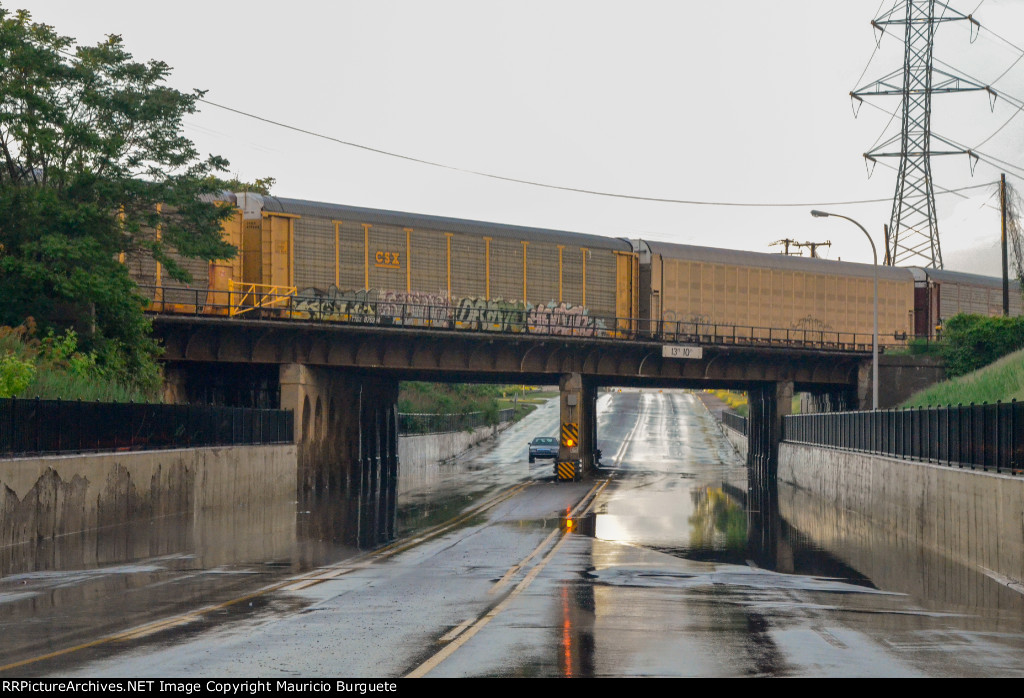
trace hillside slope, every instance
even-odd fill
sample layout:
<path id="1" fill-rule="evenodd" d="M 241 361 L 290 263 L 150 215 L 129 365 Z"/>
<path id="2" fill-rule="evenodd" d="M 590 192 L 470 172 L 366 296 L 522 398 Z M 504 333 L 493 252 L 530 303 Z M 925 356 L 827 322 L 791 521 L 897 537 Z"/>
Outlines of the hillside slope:
<path id="1" fill-rule="evenodd" d="M 908 407 L 935 405 L 962 404 L 1017 400 L 1024 400 L 1024 348 L 1007 355 L 991 364 L 968 374 L 935 385 L 914 395 L 901 406 Z"/>

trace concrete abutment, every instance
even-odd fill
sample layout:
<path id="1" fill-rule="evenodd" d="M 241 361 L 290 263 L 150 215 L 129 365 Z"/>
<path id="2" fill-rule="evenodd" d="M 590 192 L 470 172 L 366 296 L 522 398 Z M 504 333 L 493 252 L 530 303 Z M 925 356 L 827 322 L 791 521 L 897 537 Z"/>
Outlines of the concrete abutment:
<path id="1" fill-rule="evenodd" d="M 398 469 L 398 428 L 397 405 L 399 386 L 397 378 L 380 374 L 362 373 L 297 364 L 283 364 L 280 369 L 281 408 L 293 410 L 298 459 L 297 489 L 301 501 L 341 495 L 360 504 L 350 510 L 352 529 L 388 539 L 394 534 Z M 373 542 L 360 539 L 360 544 Z"/>
<path id="2" fill-rule="evenodd" d="M 596 450 L 596 410 L 597 390 L 595 385 L 579 373 L 568 373 L 562 375 L 559 380 L 560 430 L 559 462 L 575 461 L 579 463 L 580 473 L 589 472 L 594 466 L 594 454 Z"/>

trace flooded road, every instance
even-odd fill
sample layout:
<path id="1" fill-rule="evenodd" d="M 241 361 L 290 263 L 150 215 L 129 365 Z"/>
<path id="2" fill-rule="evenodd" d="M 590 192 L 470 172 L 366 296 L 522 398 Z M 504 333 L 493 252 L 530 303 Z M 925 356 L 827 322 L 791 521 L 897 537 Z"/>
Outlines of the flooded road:
<path id="1" fill-rule="evenodd" d="M 760 491 L 696 395 L 681 391 L 621 391 L 599 397 L 598 435 L 605 467 L 581 483 L 553 483 L 550 462 L 526 463 L 526 441 L 556 432 L 558 414 L 554 401 L 457 462 L 401 476 L 395 526 L 397 542 L 365 552 L 354 545 L 345 508 L 369 503 L 336 502 L 261 512 L 247 530 L 239 512 L 224 520 L 176 527 L 159 523 L 160 535 L 128 530 L 87 542 L 88 556 L 49 548 L 34 562 L 26 552 L 7 556 L 0 586 L 0 624 L 16 644 L 4 643 L 5 664 L 79 644 L 77 650 L 9 669 L 9 675 L 141 676 L 1016 676 L 1024 672 L 1024 596 L 981 571 L 962 567 L 794 491 Z M 769 498 L 782 517 L 768 518 L 745 506 Z"/>

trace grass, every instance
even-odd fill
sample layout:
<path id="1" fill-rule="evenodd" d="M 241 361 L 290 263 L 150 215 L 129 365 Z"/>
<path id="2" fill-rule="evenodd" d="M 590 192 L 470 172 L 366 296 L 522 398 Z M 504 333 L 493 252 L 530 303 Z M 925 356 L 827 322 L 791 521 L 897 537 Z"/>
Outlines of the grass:
<path id="1" fill-rule="evenodd" d="M 886 347 L 884 352 L 888 355 L 919 355 L 942 356 L 943 350 L 945 345 L 940 341 L 932 339 L 922 338 L 909 338 L 904 346 L 900 347 Z"/>
<path id="2" fill-rule="evenodd" d="M 400 387 L 399 412 L 406 413 L 446 414 L 463 414 L 473 412 L 482 412 L 496 420 L 499 410 L 516 407 L 514 422 L 529 414 L 548 398 L 558 395 L 558 391 L 532 389 L 526 386 L 493 385 L 487 384 L 448 384 L 421 382 L 403 382 Z"/>
<path id="3" fill-rule="evenodd" d="M 729 409 L 743 416 L 747 416 L 748 412 L 748 402 L 746 393 L 716 389 L 709 391 L 729 406 Z"/>
<path id="4" fill-rule="evenodd" d="M 1024 348 L 1007 355 L 991 364 L 968 374 L 936 384 L 914 395 L 900 406 L 909 407 L 944 405 L 992 403 L 999 401 L 1024 400 Z"/>
<path id="5" fill-rule="evenodd" d="M 112 402 L 160 402 L 160 395 L 127 386 L 110 378 L 107 372 L 96 363 L 96 354 L 77 351 L 77 336 L 70 331 L 64 335 L 39 338 L 34 337 L 34 327 L 30 324 L 13 328 L 0 326 L 0 397 L 34 398 Z"/>

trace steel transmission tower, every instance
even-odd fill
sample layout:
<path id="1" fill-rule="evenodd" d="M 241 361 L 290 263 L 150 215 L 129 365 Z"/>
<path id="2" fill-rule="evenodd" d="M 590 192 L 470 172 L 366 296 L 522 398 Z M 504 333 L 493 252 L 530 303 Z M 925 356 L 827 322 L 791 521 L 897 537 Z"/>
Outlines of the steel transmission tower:
<path id="1" fill-rule="evenodd" d="M 902 131 L 863 155 L 873 164 L 876 158 L 900 158 L 896 188 L 889 227 L 890 243 L 886 256 L 890 265 L 910 262 L 941 269 L 943 265 L 937 223 L 930 159 L 931 155 L 971 154 L 931 132 L 931 98 L 933 94 L 989 89 L 964 77 L 950 74 L 933 67 L 933 49 L 935 32 L 939 23 L 953 21 L 969 21 L 975 26 L 980 26 L 971 16 L 961 14 L 939 0 L 904 0 L 871 22 L 873 27 L 883 33 L 891 26 L 903 26 L 905 52 L 903 68 L 850 93 L 857 111 L 863 98 L 868 96 L 897 95 L 902 97 Z M 947 149 L 932 150 L 934 140 Z M 942 13 L 936 16 L 937 7 Z"/>

